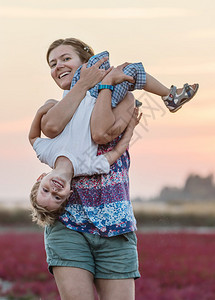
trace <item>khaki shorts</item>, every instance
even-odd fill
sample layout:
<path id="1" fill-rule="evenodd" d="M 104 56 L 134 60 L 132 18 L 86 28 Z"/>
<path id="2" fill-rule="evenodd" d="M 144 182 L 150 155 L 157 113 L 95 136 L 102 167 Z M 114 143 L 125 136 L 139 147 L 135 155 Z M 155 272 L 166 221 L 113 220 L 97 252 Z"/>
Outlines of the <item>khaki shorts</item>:
<path id="1" fill-rule="evenodd" d="M 101 237 L 97 235 L 87 233 L 83 233 L 68 229 L 61 222 L 57 221 L 53 226 L 47 226 L 45 230 L 45 246 L 47 257 L 47 262 L 49 267 L 49 271 L 53 274 L 52 267 L 57 266 L 78 267 L 90 271 L 94 276 L 94 278 L 111 279 L 139 278 L 140 276 L 138 269 L 137 239 L 135 233 L 131 232 L 112 237 Z"/>

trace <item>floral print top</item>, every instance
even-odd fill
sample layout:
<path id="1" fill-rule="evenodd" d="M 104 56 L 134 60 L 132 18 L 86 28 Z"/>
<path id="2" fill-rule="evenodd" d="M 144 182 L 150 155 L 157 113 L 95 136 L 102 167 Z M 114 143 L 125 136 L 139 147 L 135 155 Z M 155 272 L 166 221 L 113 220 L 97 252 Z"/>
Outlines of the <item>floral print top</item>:
<path id="1" fill-rule="evenodd" d="M 81 232 L 96 234 L 105 237 L 109 237 L 136 230 L 136 221 L 133 212 L 133 210 L 129 195 L 129 178 L 128 174 L 130 163 L 130 158 L 127 150 L 111 167 L 109 174 L 94 175 L 92 176 L 77 177 L 72 180 L 72 188 L 73 192 L 66 207 L 65 212 L 61 215 L 59 219 L 67 228 Z M 106 152 L 111 150 L 116 144 L 120 137 L 105 145 L 100 145 L 98 148 L 98 155 L 104 154 Z"/>

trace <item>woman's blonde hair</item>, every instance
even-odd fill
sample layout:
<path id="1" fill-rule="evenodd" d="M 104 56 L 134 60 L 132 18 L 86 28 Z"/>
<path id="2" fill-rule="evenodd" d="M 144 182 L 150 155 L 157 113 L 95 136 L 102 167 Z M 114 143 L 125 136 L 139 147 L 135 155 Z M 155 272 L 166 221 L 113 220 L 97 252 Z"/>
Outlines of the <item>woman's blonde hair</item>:
<path id="1" fill-rule="evenodd" d="M 33 186 L 30 195 L 30 199 L 32 206 L 31 211 L 32 221 L 43 227 L 46 225 L 52 225 L 64 211 L 65 209 L 65 207 L 68 201 L 65 201 L 58 209 L 54 211 L 50 211 L 39 205 L 38 205 L 37 201 L 37 197 L 38 191 L 40 185 L 40 181 L 37 181 Z"/>
<path id="2" fill-rule="evenodd" d="M 69 45 L 73 47 L 76 52 L 83 63 L 87 62 L 88 61 L 90 57 L 94 55 L 94 52 L 92 48 L 88 45 L 82 41 L 78 39 L 74 38 L 68 38 L 64 39 L 60 39 L 56 40 L 49 46 L 46 57 L 48 64 L 49 62 L 49 56 L 52 50 L 61 45 Z"/>

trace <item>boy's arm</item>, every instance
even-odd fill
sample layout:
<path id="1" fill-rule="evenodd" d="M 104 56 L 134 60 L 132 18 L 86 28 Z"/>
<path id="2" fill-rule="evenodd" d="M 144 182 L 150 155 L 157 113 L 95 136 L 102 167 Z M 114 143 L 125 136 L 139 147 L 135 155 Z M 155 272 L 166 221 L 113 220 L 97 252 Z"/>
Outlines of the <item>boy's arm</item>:
<path id="1" fill-rule="evenodd" d="M 128 147 L 132 137 L 134 129 L 139 122 L 142 116 L 142 112 L 139 116 L 138 113 L 139 113 L 138 108 L 134 108 L 134 111 L 131 119 L 128 125 L 122 138 L 121 139 L 117 144 L 111 151 L 104 154 L 108 161 L 111 166 L 124 152 L 125 152 Z"/>
<path id="2" fill-rule="evenodd" d="M 51 100 L 46 101 L 44 105 L 39 108 L 35 116 L 31 125 L 31 127 L 29 133 L 29 140 L 32 146 L 37 138 L 41 136 L 41 120 L 44 115 L 55 105 L 59 102 L 51 98 Z"/>

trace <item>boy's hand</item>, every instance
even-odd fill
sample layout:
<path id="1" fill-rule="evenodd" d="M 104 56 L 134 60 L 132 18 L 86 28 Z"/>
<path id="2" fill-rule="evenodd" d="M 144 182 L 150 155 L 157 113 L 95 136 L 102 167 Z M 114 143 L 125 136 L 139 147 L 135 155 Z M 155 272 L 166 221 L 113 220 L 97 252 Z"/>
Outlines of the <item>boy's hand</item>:
<path id="1" fill-rule="evenodd" d="M 123 69 L 130 64 L 126 62 L 120 65 L 115 68 L 112 68 L 112 69 L 105 77 L 102 81 L 102 84 L 116 85 L 123 82 L 124 81 L 129 81 L 131 83 L 135 83 L 134 77 L 126 75 L 123 71 Z"/>
<path id="2" fill-rule="evenodd" d="M 132 132 L 137 125 L 138 125 L 140 120 L 142 116 L 142 113 L 139 114 L 139 110 L 138 108 L 134 108 L 134 110 L 131 118 L 128 124 L 127 128 L 128 130 L 132 130 Z"/>
<path id="3" fill-rule="evenodd" d="M 121 139 L 114 148 L 110 151 L 104 154 L 108 161 L 110 165 L 114 163 L 126 150 L 128 147 L 132 137 L 135 126 L 138 124 L 142 116 L 142 112 L 139 116 L 139 112 L 138 108 L 134 108 L 134 109 L 130 122 L 129 122 L 124 134 Z"/>
<path id="4" fill-rule="evenodd" d="M 58 101 L 53 99 L 50 99 L 46 101 L 38 110 L 39 113 L 43 115 L 47 113 L 50 109 L 58 103 Z"/>
<path id="5" fill-rule="evenodd" d="M 59 101 L 57 101 L 53 99 L 49 99 L 51 100 L 47 100 L 44 105 L 41 106 L 38 110 L 31 125 L 30 131 L 29 134 L 29 140 L 32 146 L 34 146 L 33 145 L 37 138 L 41 136 L 41 123 L 43 116 Z"/>

